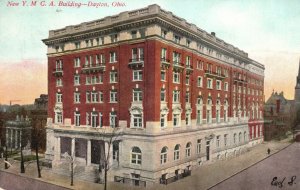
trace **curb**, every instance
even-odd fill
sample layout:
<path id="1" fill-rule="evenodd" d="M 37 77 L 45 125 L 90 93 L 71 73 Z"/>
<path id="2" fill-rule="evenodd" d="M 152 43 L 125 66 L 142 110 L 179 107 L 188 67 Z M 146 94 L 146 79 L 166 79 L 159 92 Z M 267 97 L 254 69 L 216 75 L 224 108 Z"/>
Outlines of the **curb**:
<path id="1" fill-rule="evenodd" d="M 207 190 L 211 189 L 216 186 L 231 178 L 248 169 L 263 161 L 269 158 L 270 156 L 275 155 L 280 152 L 287 148 L 293 144 L 295 143 L 290 143 L 290 144 L 280 150 L 277 151 L 270 155 L 255 163 L 254 163 L 247 167 L 235 173 L 228 177 L 213 185 L 208 188 L 207 189 Z"/>

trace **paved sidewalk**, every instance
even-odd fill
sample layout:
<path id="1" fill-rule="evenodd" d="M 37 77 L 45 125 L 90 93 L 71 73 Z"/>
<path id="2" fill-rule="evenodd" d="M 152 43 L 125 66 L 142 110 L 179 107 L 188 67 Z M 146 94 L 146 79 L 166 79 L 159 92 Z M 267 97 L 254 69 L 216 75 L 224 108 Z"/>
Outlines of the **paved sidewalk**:
<path id="1" fill-rule="evenodd" d="M 275 141 L 269 142 L 265 142 L 250 149 L 252 150 L 237 157 L 222 161 L 219 161 L 209 165 L 204 165 L 192 171 L 192 176 L 183 179 L 168 185 L 162 185 L 158 184 L 146 189 L 156 190 L 172 189 L 173 190 L 182 190 L 207 189 L 212 186 L 223 180 L 248 167 L 254 164 L 267 157 L 267 149 L 270 148 L 271 150 L 271 155 L 289 145 L 289 139 L 284 140 L 279 142 Z M 45 181 L 59 185 L 65 187 L 72 189 L 78 189 L 99 190 L 103 189 L 103 185 L 99 184 L 76 180 L 75 177 L 74 186 L 70 186 L 70 181 L 69 177 L 59 175 L 52 173 L 50 169 L 44 168 L 42 170 L 42 178 L 38 179 L 37 176 L 36 165 L 35 161 L 26 167 L 26 173 L 21 175 L 30 176 L 39 180 Z M 141 187 L 136 187 L 118 183 L 110 182 L 108 185 L 108 189 L 118 190 L 135 189 L 145 189 Z M 17 173 L 19 172 L 19 163 L 14 163 L 12 167 L 7 170 L 8 172 Z M 0 164 L 1 171 L 4 169 L 3 164 Z"/>

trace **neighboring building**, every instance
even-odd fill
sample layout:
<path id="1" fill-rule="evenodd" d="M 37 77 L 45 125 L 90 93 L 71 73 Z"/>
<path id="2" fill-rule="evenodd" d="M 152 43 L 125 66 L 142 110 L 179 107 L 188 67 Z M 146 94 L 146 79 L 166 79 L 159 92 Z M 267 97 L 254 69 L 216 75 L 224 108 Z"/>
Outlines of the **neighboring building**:
<path id="1" fill-rule="evenodd" d="M 109 179 L 124 182 L 130 181 L 136 185 L 150 185 L 154 183 L 169 183 L 180 177 L 189 175 L 194 167 L 219 159 L 224 159 L 241 153 L 247 148 L 263 141 L 264 66 L 248 57 L 248 54 L 216 37 L 215 33 L 210 34 L 154 4 L 142 9 L 122 13 L 97 20 L 50 31 L 49 38 L 42 41 L 48 46 L 48 90 L 49 96 L 48 109 L 46 158 L 52 160 L 53 171 L 58 171 L 63 165 L 62 155 L 65 151 L 76 156 L 77 166 L 85 169 L 84 174 L 90 176 L 89 180 L 94 180 L 104 153 L 110 150 L 112 168 L 109 173 Z M 98 131 L 117 127 L 122 129 L 121 142 L 108 149 L 108 136 L 103 137 Z"/>
<path id="2" fill-rule="evenodd" d="M 264 109 L 264 117 L 265 121 L 264 130 L 264 134 L 265 140 L 279 139 L 285 137 L 286 133 L 291 130 L 293 123 L 293 118 L 294 120 L 293 114 L 291 114 L 293 111 L 292 107 L 293 105 L 293 100 L 287 100 L 284 96 L 283 92 L 279 93 L 273 91 L 273 92 L 270 97 L 265 104 Z"/>
<path id="3" fill-rule="evenodd" d="M 20 149 L 21 145 L 23 147 L 28 147 L 27 149 L 27 151 L 28 149 L 30 154 L 31 130 L 31 124 L 27 116 L 26 117 L 25 119 L 23 115 L 19 116 L 18 114 L 15 120 L 12 120 L 8 121 L 5 123 L 6 135 L 6 142 L 7 148 L 12 149 Z"/>

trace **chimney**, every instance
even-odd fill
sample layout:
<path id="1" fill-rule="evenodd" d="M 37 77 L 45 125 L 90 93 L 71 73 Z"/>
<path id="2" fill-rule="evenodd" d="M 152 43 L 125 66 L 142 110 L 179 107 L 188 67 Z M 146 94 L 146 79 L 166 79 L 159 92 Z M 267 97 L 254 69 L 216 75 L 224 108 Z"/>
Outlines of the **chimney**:
<path id="1" fill-rule="evenodd" d="M 211 35 L 215 37 L 216 36 L 215 32 L 211 32 Z"/>
<path id="2" fill-rule="evenodd" d="M 279 113 L 280 107 L 280 100 L 277 100 L 276 103 L 276 113 Z"/>

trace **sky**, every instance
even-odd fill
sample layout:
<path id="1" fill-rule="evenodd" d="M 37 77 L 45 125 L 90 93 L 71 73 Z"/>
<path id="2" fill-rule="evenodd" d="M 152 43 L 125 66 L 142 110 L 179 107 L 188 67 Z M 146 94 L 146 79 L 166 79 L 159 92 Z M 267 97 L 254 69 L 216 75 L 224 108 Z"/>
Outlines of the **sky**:
<path id="1" fill-rule="evenodd" d="M 18 0 L 11 1 L 7 0 L 0 0 L 0 104 L 9 104 L 9 100 L 20 100 L 14 103 L 29 104 L 42 93 L 47 93 L 47 49 L 41 40 L 47 38 L 49 30 L 62 28 L 68 25 L 73 25 L 102 18 L 122 12 L 142 8 L 155 3 L 165 9 L 208 32 L 215 32 L 216 36 L 248 53 L 249 57 L 265 65 L 265 99 L 269 97 L 273 90 L 280 92 L 283 91 L 286 98 L 293 99 L 294 95 L 294 89 L 299 66 L 300 50 L 300 0 L 209 0 L 134 0 L 112 1 L 105 0 L 92 2 L 106 2 L 110 7 L 66 7 L 58 6 L 59 1 L 53 1 L 55 6 L 41 6 L 38 0 L 36 6 L 30 6 L 31 1 L 26 0 L 27 6 L 22 6 L 22 1 Z M 118 2 L 124 6 L 113 7 L 112 2 Z M 85 0 L 75 0 L 72 2 L 83 3 L 89 3 Z M 11 6 L 10 2 L 19 3 L 19 6 Z M 43 0 L 48 5 L 52 0 Z"/>

